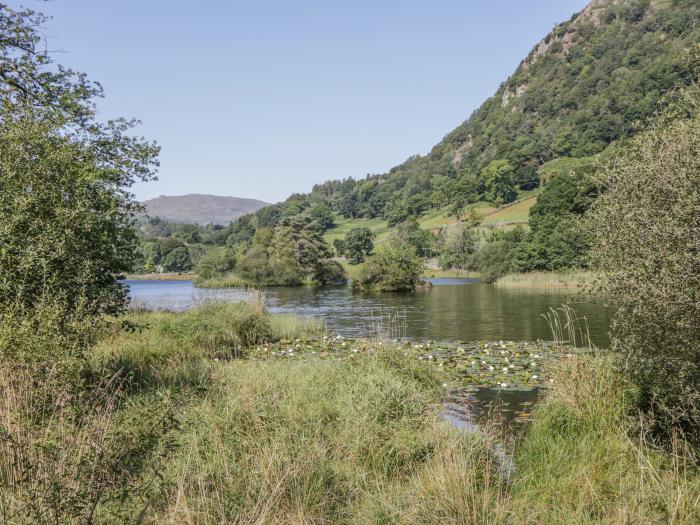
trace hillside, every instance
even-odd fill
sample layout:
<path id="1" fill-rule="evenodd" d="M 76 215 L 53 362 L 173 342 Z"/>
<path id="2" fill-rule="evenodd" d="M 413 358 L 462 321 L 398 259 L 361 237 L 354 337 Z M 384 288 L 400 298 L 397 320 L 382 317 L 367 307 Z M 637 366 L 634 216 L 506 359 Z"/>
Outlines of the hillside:
<path id="1" fill-rule="evenodd" d="M 253 199 L 224 196 L 220 196 L 200 194 L 189 194 L 180 196 L 162 196 L 142 202 L 146 207 L 149 216 L 161 218 L 170 222 L 196 224 L 204 225 L 209 224 L 227 225 L 232 221 L 246 214 L 254 212 L 268 205 L 268 203 Z"/>
<path id="2" fill-rule="evenodd" d="M 279 217 L 304 211 L 317 201 L 326 201 L 334 212 L 347 219 L 383 219 L 393 226 L 412 216 L 419 217 L 445 207 L 454 213 L 474 203 L 487 200 L 483 172 L 492 161 L 506 159 L 513 168 L 512 181 L 520 192 L 537 188 L 547 166 L 592 166 L 592 159 L 614 142 L 631 136 L 661 107 L 664 94 L 676 86 L 689 84 L 695 75 L 690 51 L 700 40 L 700 3 L 695 0 L 592 0 L 585 9 L 558 25 L 532 49 L 516 70 L 483 105 L 424 156 L 416 155 L 387 173 L 360 179 L 331 180 L 315 186 L 310 194 L 294 194 L 285 202 L 266 209 L 236 225 L 233 232 L 239 241 L 249 237 L 258 226 L 274 227 Z"/>

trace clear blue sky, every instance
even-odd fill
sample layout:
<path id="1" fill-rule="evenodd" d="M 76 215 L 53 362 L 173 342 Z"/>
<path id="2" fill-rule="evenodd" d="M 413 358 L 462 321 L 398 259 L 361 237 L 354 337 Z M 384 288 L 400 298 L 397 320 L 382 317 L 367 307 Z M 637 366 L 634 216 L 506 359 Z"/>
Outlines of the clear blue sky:
<path id="1" fill-rule="evenodd" d="M 424 154 L 495 91 L 530 50 L 550 29 L 584 7 L 587 0 L 376 0 L 372 1 L 296 0 L 204 0 L 197 2 L 170 0 L 53 0 L 47 3 L 25 0 L 24 4 L 54 16 L 46 32 L 50 49 L 59 50 L 57 61 L 84 72 L 104 85 L 106 97 L 100 104 L 102 117 L 125 116 L 143 120 L 138 132 L 162 145 L 160 180 L 134 188 L 139 200 L 163 194 L 206 193 L 259 198 L 272 203 L 328 179 L 384 172 L 413 154 Z"/>

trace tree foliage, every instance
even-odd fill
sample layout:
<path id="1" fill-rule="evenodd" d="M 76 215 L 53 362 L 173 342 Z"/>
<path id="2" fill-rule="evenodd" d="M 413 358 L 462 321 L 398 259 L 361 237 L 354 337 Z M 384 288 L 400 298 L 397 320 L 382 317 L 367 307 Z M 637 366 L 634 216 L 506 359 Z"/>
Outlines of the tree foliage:
<path id="1" fill-rule="evenodd" d="M 517 193 L 514 183 L 514 175 L 515 171 L 509 160 L 494 160 L 483 170 L 481 174 L 486 191 L 485 198 L 490 202 L 498 206 L 512 202 L 516 199 Z"/>
<path id="2" fill-rule="evenodd" d="M 391 292 L 414 291 L 419 280 L 423 267 L 422 260 L 416 256 L 414 250 L 408 246 L 393 244 L 370 256 L 365 263 L 358 268 L 353 277 L 352 284 L 354 290 L 385 292 Z"/>
<path id="3" fill-rule="evenodd" d="M 342 247 L 343 253 L 347 258 L 349 263 L 354 265 L 362 263 L 371 254 L 374 249 L 373 234 L 369 228 L 363 227 L 357 227 L 351 229 L 346 236 Z"/>
<path id="4" fill-rule="evenodd" d="M 478 238 L 471 228 L 465 224 L 460 224 L 455 227 L 447 230 L 441 233 L 441 246 L 439 256 L 439 264 L 442 269 L 470 269 L 473 263 L 472 260 L 478 245 Z"/>
<path id="5" fill-rule="evenodd" d="M 650 128 L 630 141 L 609 166 L 597 175 L 601 193 L 589 213 L 589 222 L 594 239 L 593 262 L 602 275 L 600 288 L 618 307 L 613 326 L 613 346 L 627 357 L 626 364 L 641 389 L 645 409 L 654 419 L 657 433 L 668 436 L 673 431 L 681 430 L 696 446 L 700 446 L 700 297 L 700 129 L 700 88 L 696 84 L 673 97 L 669 108 L 653 122 Z"/>
<path id="6" fill-rule="evenodd" d="M 81 304 L 81 311 L 89 314 L 118 313 L 126 305 L 126 295 L 117 278 L 130 268 L 136 245 L 132 228 L 134 214 L 140 209 L 128 190 L 133 183 L 151 179 L 157 166 L 158 147 L 128 134 L 135 122 L 120 120 L 101 123 L 95 119 L 94 98 L 102 94 L 99 85 L 89 82 L 85 76 L 53 64 L 50 56 L 40 49 L 39 27 L 44 18 L 29 11 L 15 11 L 0 4 L 0 308 L 10 305 L 34 306 L 44 296 L 62 300 L 70 310 Z"/>

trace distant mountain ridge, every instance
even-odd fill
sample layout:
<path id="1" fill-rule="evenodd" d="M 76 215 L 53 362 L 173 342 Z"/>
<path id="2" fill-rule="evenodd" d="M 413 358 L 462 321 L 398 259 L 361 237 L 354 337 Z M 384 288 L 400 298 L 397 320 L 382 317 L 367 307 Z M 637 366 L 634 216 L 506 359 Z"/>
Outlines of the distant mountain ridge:
<path id="1" fill-rule="evenodd" d="M 227 225 L 232 221 L 246 214 L 254 212 L 270 204 L 256 199 L 227 196 L 222 196 L 203 194 L 188 194 L 179 196 L 168 196 L 162 195 L 156 198 L 147 200 L 142 203 L 146 208 L 149 217 L 157 217 L 172 222 L 207 225 L 211 223 L 222 225 Z"/>

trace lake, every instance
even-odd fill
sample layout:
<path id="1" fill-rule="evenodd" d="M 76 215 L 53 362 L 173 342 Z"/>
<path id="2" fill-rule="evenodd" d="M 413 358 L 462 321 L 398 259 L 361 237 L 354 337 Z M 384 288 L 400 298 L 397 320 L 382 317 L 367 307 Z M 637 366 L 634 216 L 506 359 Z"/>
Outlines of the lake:
<path id="1" fill-rule="evenodd" d="M 591 302 L 589 297 L 576 295 L 570 291 L 555 289 L 505 288 L 480 283 L 477 279 L 428 279 L 434 287 L 418 290 L 414 293 L 356 294 L 347 287 L 324 287 L 269 288 L 265 292 L 267 306 L 271 312 L 322 318 L 329 329 L 345 336 L 370 336 L 379 332 L 390 337 L 450 341 L 496 340 L 530 341 L 552 339 L 550 329 L 542 314 L 567 302 L 587 322 L 594 344 L 604 348 L 608 343 L 608 331 L 612 310 L 603 304 Z M 246 292 L 239 289 L 202 289 L 194 287 L 191 281 L 128 280 L 133 307 L 181 311 L 212 300 L 236 301 L 246 298 Z"/>

